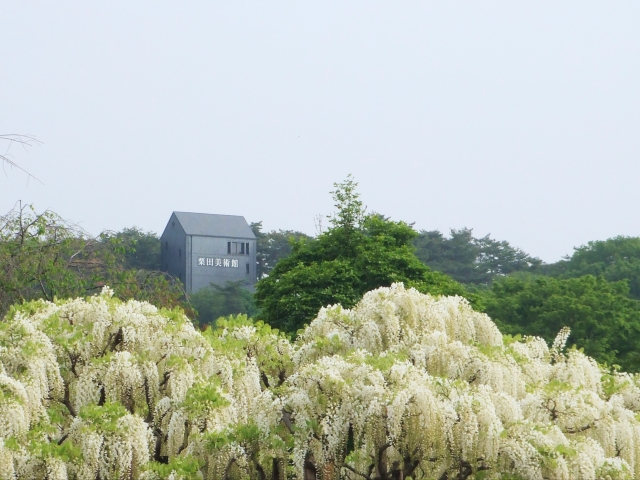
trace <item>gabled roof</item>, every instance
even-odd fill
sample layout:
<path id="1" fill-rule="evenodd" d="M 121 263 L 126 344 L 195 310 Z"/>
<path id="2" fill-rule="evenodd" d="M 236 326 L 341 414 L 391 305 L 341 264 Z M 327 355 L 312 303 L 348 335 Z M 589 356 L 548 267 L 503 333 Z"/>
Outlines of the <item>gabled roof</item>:
<path id="1" fill-rule="evenodd" d="M 183 212 L 172 212 L 187 235 L 193 235 L 255 239 L 256 237 L 243 216 L 214 214 Z"/>

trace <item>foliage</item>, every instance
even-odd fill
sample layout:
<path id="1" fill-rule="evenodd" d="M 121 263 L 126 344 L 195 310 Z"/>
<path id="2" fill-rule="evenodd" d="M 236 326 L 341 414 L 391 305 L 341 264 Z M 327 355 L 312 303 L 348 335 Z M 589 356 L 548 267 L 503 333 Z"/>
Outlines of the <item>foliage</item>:
<path id="1" fill-rule="evenodd" d="M 180 311 L 159 310 L 147 303 L 115 300 L 107 288 L 100 296 L 54 303 L 36 301 L 14 308 L 0 327 L 0 479 L 183 480 L 299 479 L 304 480 L 482 479 L 579 480 L 640 478 L 640 377 L 602 367 L 577 349 L 564 350 L 570 330 L 562 328 L 550 349 L 541 337 L 504 337 L 486 315 L 473 310 L 462 297 L 433 297 L 396 284 L 367 293 L 354 308 L 324 307 L 294 343 L 267 325 L 242 316 L 218 320 L 216 327 L 199 333 Z"/>
<path id="2" fill-rule="evenodd" d="M 92 286 L 104 273 L 107 264 L 112 258 L 114 244 L 102 244 L 99 239 L 90 238 L 78 227 L 64 220 L 54 213 L 49 211 L 37 215 L 32 206 L 24 206 L 20 204 L 6 215 L 0 218 L 0 269 L 3 273 L 0 277 L 0 312 L 5 312 L 10 304 L 35 298 L 43 298 L 51 300 L 56 296 L 71 296 Z"/>
<path id="3" fill-rule="evenodd" d="M 129 243 L 125 240 L 130 237 L 131 230 L 123 236 L 118 234 L 102 234 L 97 237 L 92 237 L 79 227 L 63 219 L 58 215 L 49 211 L 37 213 L 32 206 L 18 205 L 0 219 L 0 314 L 4 314 L 11 304 L 42 298 L 51 301 L 58 298 L 81 296 L 97 292 L 108 282 L 121 298 L 134 298 L 151 301 L 160 306 L 172 307 L 180 305 L 190 313 L 190 306 L 182 302 L 183 292 L 180 284 L 161 273 L 128 268 L 127 256 L 135 238 Z"/>
<path id="4" fill-rule="evenodd" d="M 256 250 L 257 272 L 257 280 L 269 275 L 272 270 L 279 260 L 288 256 L 292 250 L 292 242 L 303 239 L 308 239 L 312 238 L 301 232 L 289 230 L 282 230 L 266 232 L 262 232 L 262 222 L 254 222 L 249 225 L 256 236 L 257 242 Z"/>
<path id="5" fill-rule="evenodd" d="M 244 285 L 244 281 L 237 281 L 235 282 L 227 282 L 223 285 L 212 283 L 209 287 L 201 289 L 195 293 L 190 295 L 190 301 L 192 305 L 198 313 L 197 320 L 202 325 L 213 325 L 218 318 L 233 315 L 244 314 L 255 317 L 258 311 L 253 300 L 253 295 Z"/>
<path id="6" fill-rule="evenodd" d="M 628 298 L 628 288 L 625 282 L 609 282 L 602 277 L 587 275 L 578 278 L 560 279 L 545 277 L 524 279 L 508 278 L 496 281 L 484 298 L 485 310 L 505 332 L 541 336 L 550 342 L 559 329 L 566 325 L 572 329 L 572 342 L 599 361 L 622 366 L 625 370 L 640 371 L 640 354 L 637 347 L 640 343 L 640 301 Z"/>
<path id="7" fill-rule="evenodd" d="M 156 271 L 124 269 L 116 268 L 110 272 L 105 281 L 114 284 L 114 290 L 120 299 L 135 299 L 141 301 L 147 301 L 164 308 L 181 308 L 189 317 L 195 317 L 196 313 L 193 306 L 186 296 L 180 281 L 170 277 L 162 272 Z M 106 283 L 101 281 L 98 285 L 103 285 Z"/>
<path id="8" fill-rule="evenodd" d="M 402 282 L 421 291 L 436 294 L 464 294 L 464 288 L 447 276 L 430 270 L 415 256 L 411 242 L 417 233 L 404 222 L 387 221 L 379 215 L 366 215 L 355 189 L 357 184 L 349 177 L 346 181 L 335 185 L 336 190 L 332 192 L 337 212 L 330 220 L 332 227 L 314 239 L 293 242 L 291 255 L 279 261 L 269 276 L 259 281 L 256 286 L 256 302 L 261 311 L 261 317 L 268 323 L 289 332 L 294 332 L 312 319 L 321 307 L 338 303 L 346 307 L 351 307 L 368 291 L 381 286 L 388 286 L 395 282 Z"/>
<path id="9" fill-rule="evenodd" d="M 456 280 L 464 284 L 486 285 L 491 283 L 494 279 L 517 271 L 535 271 L 543 264 L 540 259 L 532 257 L 520 249 L 514 247 L 505 241 L 497 241 L 487 236 L 480 238 L 474 237 L 471 229 L 464 228 L 459 230 L 451 229 L 450 238 L 446 238 L 438 231 L 421 231 L 413 241 L 418 258 L 431 268 L 451 276 Z"/>
<path id="10" fill-rule="evenodd" d="M 126 228 L 121 231 L 107 234 L 106 237 L 120 244 L 122 251 L 122 267 L 126 269 L 156 271 L 161 271 L 161 242 L 157 235 L 153 232 L 146 232 L 136 227 Z"/>
<path id="11" fill-rule="evenodd" d="M 601 241 L 593 241 L 584 246 L 575 249 L 573 255 L 551 265 L 545 266 L 544 271 L 549 275 L 564 278 L 574 278 L 586 275 L 602 276 L 610 281 L 620 281 L 624 280 L 628 282 L 630 295 L 636 299 L 640 299 L 640 237 L 631 237 L 620 236 Z"/>
<path id="12" fill-rule="evenodd" d="M 330 192 L 334 201 L 334 207 L 338 210 L 328 218 L 334 229 L 340 230 L 346 239 L 361 226 L 365 219 L 366 208 L 363 204 L 356 189 L 357 184 L 351 175 L 348 175 L 344 182 L 340 183 L 334 183 L 335 190 Z"/>

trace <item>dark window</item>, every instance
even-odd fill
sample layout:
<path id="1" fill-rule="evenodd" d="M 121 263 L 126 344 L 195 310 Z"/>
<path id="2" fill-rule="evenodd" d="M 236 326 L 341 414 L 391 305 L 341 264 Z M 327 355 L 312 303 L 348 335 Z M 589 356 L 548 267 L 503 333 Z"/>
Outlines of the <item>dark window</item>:
<path id="1" fill-rule="evenodd" d="M 172 221 L 172 227 L 175 227 L 175 221 Z"/>
<path id="2" fill-rule="evenodd" d="M 250 272 L 250 265 L 248 262 L 246 265 L 246 273 L 249 274 Z"/>
<path id="3" fill-rule="evenodd" d="M 228 242 L 228 252 L 229 254 L 233 254 L 248 255 L 249 253 L 248 243 L 240 242 Z"/>

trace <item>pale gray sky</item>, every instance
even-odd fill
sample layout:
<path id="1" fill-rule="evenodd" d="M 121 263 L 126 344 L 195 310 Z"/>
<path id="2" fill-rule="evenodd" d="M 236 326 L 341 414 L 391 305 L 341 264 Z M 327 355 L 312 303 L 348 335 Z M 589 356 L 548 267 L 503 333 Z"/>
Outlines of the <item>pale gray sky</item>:
<path id="1" fill-rule="evenodd" d="M 638 217 L 640 165 L 640 1 L 430 2 L 321 1 L 259 2 L 39 2 L 2 0 L 0 22 L 0 133 L 29 133 L 45 143 L 26 152 L 12 146 L 13 159 L 45 182 L 41 185 L 15 170 L 0 175 L 0 211 L 5 212 L 19 199 L 82 224 L 90 232 L 136 226 L 161 233 L 172 210 L 244 215 L 250 221 L 263 220 L 267 229 L 292 229 L 314 233 L 314 215 L 331 213 L 331 185 L 353 172 L 368 208 L 423 229 L 474 228 L 475 233 L 506 240 L 547 261 L 554 261 L 588 241 L 619 235 L 640 235 Z"/>

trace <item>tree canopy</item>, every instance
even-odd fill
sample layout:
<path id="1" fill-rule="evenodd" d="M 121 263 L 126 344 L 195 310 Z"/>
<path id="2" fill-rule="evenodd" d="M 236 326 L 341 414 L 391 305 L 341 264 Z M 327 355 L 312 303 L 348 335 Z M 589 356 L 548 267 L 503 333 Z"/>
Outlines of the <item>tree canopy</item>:
<path id="1" fill-rule="evenodd" d="M 119 245 L 122 253 L 122 257 L 121 261 L 124 268 L 138 270 L 158 271 L 162 270 L 161 263 L 161 243 L 159 238 L 155 232 L 146 232 L 136 227 L 126 228 L 120 231 L 106 234 L 105 236 Z"/>
<path id="2" fill-rule="evenodd" d="M 250 226 L 256 236 L 256 255 L 257 267 L 256 271 L 258 280 L 266 276 L 268 276 L 278 261 L 288 256 L 292 250 L 292 242 L 303 239 L 311 239 L 311 237 L 301 232 L 289 230 L 274 230 L 267 232 L 262 232 L 262 222 L 253 222 Z"/>
<path id="3" fill-rule="evenodd" d="M 593 241 L 583 246 L 574 249 L 574 254 L 556 263 L 545 267 L 545 272 L 549 275 L 564 278 L 574 278 L 586 275 L 602 276 L 610 281 L 626 281 L 629 286 L 629 293 L 633 298 L 640 299 L 640 237 L 617 236 L 603 241 Z"/>
<path id="4" fill-rule="evenodd" d="M 550 342 L 561 327 L 566 326 L 572 328 L 572 342 L 599 361 L 621 365 L 625 370 L 640 371 L 640 353 L 637 348 L 640 343 L 640 301 L 629 298 L 626 282 L 608 282 L 605 278 L 588 275 L 577 278 L 563 279 L 543 277 L 525 279 L 507 278 L 494 282 L 492 289 L 483 299 L 485 310 L 505 333 L 541 336 Z"/>
<path id="5" fill-rule="evenodd" d="M 55 302 L 35 301 L 14 307 L 0 326 L 0 479 L 207 480 L 307 480 L 484 479 L 563 480 L 640 479 L 640 377 L 602 367 L 579 350 L 564 348 L 570 331 L 563 327 L 550 346 L 540 337 L 504 337 L 487 315 L 474 311 L 462 297 L 433 297 L 396 284 L 367 293 L 353 308 L 324 307 L 294 343 L 264 324 L 242 317 L 219 320 L 217 327 L 200 333 L 180 311 L 159 310 L 146 302 L 116 300 L 107 287 L 100 296 Z"/>
<path id="6" fill-rule="evenodd" d="M 336 190 L 332 192 L 336 208 L 336 214 L 330 217 L 331 227 L 314 239 L 303 239 L 293 242 L 291 254 L 277 263 L 268 277 L 261 279 L 256 286 L 256 302 L 261 312 L 261 318 L 271 325 L 289 332 L 294 332 L 312 320 L 321 307 L 338 303 L 346 307 L 354 306 L 365 292 L 381 286 L 389 286 L 395 282 L 402 282 L 421 291 L 436 294 L 465 294 L 464 288 L 448 276 L 430 270 L 415 255 L 411 241 L 417 234 L 407 223 L 390 221 L 376 214 L 367 215 L 356 190 L 357 184 L 349 177 L 345 182 L 335 184 Z"/>
<path id="7" fill-rule="evenodd" d="M 518 271 L 535 271 L 543 262 L 539 259 L 531 256 L 520 249 L 512 246 L 508 242 L 493 240 L 489 235 L 479 238 L 474 237 L 472 229 L 463 228 L 459 230 L 451 229 L 449 239 L 438 231 L 420 231 L 413 241 L 416 248 L 416 254 L 418 258 L 432 269 L 447 274 L 463 284 L 488 285 L 496 278 Z"/>
<path id="8" fill-rule="evenodd" d="M 159 271 L 143 270 L 154 263 L 155 235 L 131 229 L 118 233 L 104 233 L 93 237 L 78 226 L 65 220 L 55 213 L 50 211 L 39 213 L 30 205 L 19 204 L 0 219 L 0 315 L 4 314 L 12 304 L 40 298 L 51 300 L 58 298 L 81 296 L 99 292 L 103 285 L 109 283 L 121 298 L 135 298 L 139 300 L 149 300 L 160 306 L 172 307 L 180 305 L 190 312 L 189 304 L 183 302 L 183 290 L 178 281 L 169 278 Z"/>

